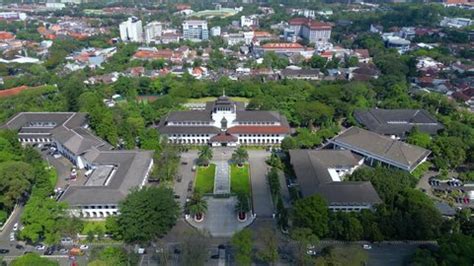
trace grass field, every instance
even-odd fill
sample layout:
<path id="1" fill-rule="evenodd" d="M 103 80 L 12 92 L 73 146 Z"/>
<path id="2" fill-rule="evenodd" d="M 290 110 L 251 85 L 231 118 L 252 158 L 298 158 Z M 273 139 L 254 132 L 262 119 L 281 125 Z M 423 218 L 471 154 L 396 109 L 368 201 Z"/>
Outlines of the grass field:
<path id="1" fill-rule="evenodd" d="M 197 169 L 196 176 L 195 191 L 199 191 L 201 193 L 213 193 L 214 186 L 214 182 L 215 170 L 216 166 L 214 164 L 210 164 L 207 168 L 205 167 L 198 167 Z"/>
<path id="2" fill-rule="evenodd" d="M 232 165 L 231 166 L 231 192 L 233 193 L 240 194 L 242 193 L 250 197 L 249 169 L 247 164 L 240 168 L 236 165 L 234 164 Z"/>
<path id="3" fill-rule="evenodd" d="M 105 221 L 84 221 L 84 227 L 82 231 L 83 236 L 84 235 L 87 235 L 88 232 L 91 231 L 95 233 L 97 229 L 97 228 L 101 228 L 103 233 L 105 233 L 106 229 L 105 228 Z"/>

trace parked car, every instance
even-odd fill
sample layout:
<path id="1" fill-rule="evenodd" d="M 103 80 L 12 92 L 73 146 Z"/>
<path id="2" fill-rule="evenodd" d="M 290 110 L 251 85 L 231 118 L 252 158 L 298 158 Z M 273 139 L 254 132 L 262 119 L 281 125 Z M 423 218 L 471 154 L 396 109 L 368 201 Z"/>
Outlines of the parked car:
<path id="1" fill-rule="evenodd" d="M 193 164 L 192 171 L 196 171 L 197 168 L 195 164 L 194 166 Z"/>
<path id="2" fill-rule="evenodd" d="M 10 234 L 10 241 L 15 241 L 15 234 L 16 233 L 12 232 Z"/>
<path id="3" fill-rule="evenodd" d="M 44 245 L 40 244 L 36 246 L 35 249 L 41 251 L 41 250 L 45 250 L 46 248 Z"/>
<path id="4" fill-rule="evenodd" d="M 53 156 L 55 159 L 58 159 L 62 157 L 62 155 L 58 153 L 54 153 Z"/>
<path id="5" fill-rule="evenodd" d="M 55 249 L 51 247 L 49 248 L 47 248 L 43 254 L 44 255 L 52 255 L 54 253 Z"/>
<path id="6" fill-rule="evenodd" d="M 19 226 L 18 223 L 15 223 L 13 227 L 13 231 L 17 231 Z"/>
<path id="7" fill-rule="evenodd" d="M 368 250 L 372 249 L 371 245 L 365 244 L 361 247 L 364 247 L 362 248 Z"/>
<path id="8" fill-rule="evenodd" d="M 87 250 L 90 248 L 86 245 L 81 245 L 80 248 L 80 250 Z"/>
<path id="9" fill-rule="evenodd" d="M 23 246 L 19 244 L 18 243 L 15 247 L 15 248 L 20 250 L 24 249 L 24 246 Z"/>
<path id="10" fill-rule="evenodd" d="M 187 165 L 189 163 L 185 161 L 182 161 L 181 164 L 183 165 Z"/>
<path id="11" fill-rule="evenodd" d="M 9 253 L 9 249 L 0 249 L 0 254 L 5 254 Z"/>
<path id="12" fill-rule="evenodd" d="M 59 253 L 62 254 L 67 254 L 68 253 L 68 249 L 63 248 L 59 250 Z"/>

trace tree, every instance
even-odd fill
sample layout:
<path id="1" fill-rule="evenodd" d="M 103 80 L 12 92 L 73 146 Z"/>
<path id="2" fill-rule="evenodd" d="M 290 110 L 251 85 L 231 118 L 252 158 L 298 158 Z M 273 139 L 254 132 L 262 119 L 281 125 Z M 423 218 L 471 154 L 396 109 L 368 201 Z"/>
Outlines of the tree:
<path id="1" fill-rule="evenodd" d="M 63 202 L 58 202 L 55 200 L 48 197 L 44 198 L 43 195 L 37 195 L 34 191 L 25 207 L 21 217 L 21 222 L 24 226 L 24 228 L 21 232 L 21 237 L 32 242 L 36 242 L 43 238 L 46 244 L 55 244 L 59 242 L 61 236 L 60 233 L 64 222 L 70 219 L 66 214 L 67 204 Z"/>
<path id="2" fill-rule="evenodd" d="M 318 55 L 313 55 L 310 60 L 309 64 L 311 68 L 324 68 L 327 62 L 327 59 Z"/>
<path id="3" fill-rule="evenodd" d="M 231 240 L 231 244 L 232 246 L 236 251 L 235 259 L 238 265 L 246 266 L 247 265 L 251 265 L 252 259 L 252 245 L 253 247 L 252 235 L 251 231 L 248 229 L 243 229 L 243 230 L 235 234 L 234 235 Z"/>
<path id="4" fill-rule="evenodd" d="M 200 233 L 196 232 L 192 232 L 186 237 L 186 241 L 183 244 L 183 253 L 182 257 L 183 261 L 183 265 L 204 265 L 207 258 L 207 253 L 209 245 L 209 239 Z"/>
<path id="5" fill-rule="evenodd" d="M 312 102 L 299 102 L 295 104 L 295 114 L 301 125 L 307 126 L 311 126 L 315 123 L 319 125 L 323 123 L 331 120 L 334 115 L 334 109 L 327 105 L 317 101 Z"/>
<path id="6" fill-rule="evenodd" d="M 12 209 L 15 204 L 25 193 L 29 191 L 32 184 L 34 180 L 34 172 L 32 166 L 24 162 L 7 161 L 7 162 L 0 163 L 0 204 L 5 206 L 8 209 Z"/>
<path id="7" fill-rule="evenodd" d="M 105 225 L 106 232 L 112 239 L 119 240 L 123 239 L 121 229 L 118 223 L 118 217 L 116 216 L 109 216 L 106 218 Z"/>
<path id="8" fill-rule="evenodd" d="M 429 134 L 419 131 L 420 130 L 416 127 L 413 127 L 413 128 L 408 136 L 407 141 L 408 143 L 419 146 L 425 148 L 429 148 L 429 147 L 431 143 L 431 137 Z"/>
<path id="9" fill-rule="evenodd" d="M 35 253 L 28 253 L 13 260 L 11 263 L 12 266 L 29 266 L 33 265 L 38 266 L 55 266 L 59 265 L 59 263 L 45 258 L 39 257 L 41 256 Z"/>
<path id="10" fill-rule="evenodd" d="M 203 216 L 203 215 L 207 210 L 207 203 L 199 192 L 194 192 L 194 193 L 187 205 L 187 208 L 190 214 L 195 217 L 196 220 L 201 220 Z"/>
<path id="11" fill-rule="evenodd" d="M 461 165 L 466 159 L 466 148 L 465 144 L 462 139 L 457 137 L 451 136 L 439 136 L 434 139 L 433 145 L 431 145 L 432 150 L 435 157 L 433 161 L 435 165 L 439 168 L 444 168 L 449 169 L 455 168 Z"/>
<path id="12" fill-rule="evenodd" d="M 329 229 L 328 227 L 329 217 L 327 205 L 326 201 L 319 195 L 315 195 L 296 201 L 294 205 L 293 212 L 293 221 L 295 226 L 300 227 L 307 228 L 311 229 L 313 234 L 318 237 L 323 237 L 327 234 Z"/>
<path id="13" fill-rule="evenodd" d="M 269 228 L 264 228 L 266 229 L 263 229 L 259 232 L 259 236 L 263 243 L 263 248 L 260 249 L 257 255 L 259 258 L 270 265 L 272 265 L 277 262 L 279 257 L 278 250 L 278 238 L 275 231 L 274 230 Z"/>
<path id="14" fill-rule="evenodd" d="M 90 262 L 88 265 L 112 265 L 123 266 L 130 265 L 128 256 L 127 252 L 123 249 L 119 247 L 105 247 L 105 248 L 101 250 L 98 256 L 98 258 Z"/>
<path id="15" fill-rule="evenodd" d="M 198 160 L 200 165 L 207 166 L 209 165 L 209 163 L 213 156 L 213 154 L 212 150 L 209 146 L 205 145 L 206 146 L 202 146 L 199 150 L 199 155 Z"/>
<path id="16" fill-rule="evenodd" d="M 359 246 L 352 246 L 350 247 L 334 247 L 336 248 L 329 247 L 322 251 L 324 255 L 316 259 L 315 265 L 346 265 L 351 266 L 366 265 L 368 261 L 368 253 Z"/>
<path id="17" fill-rule="evenodd" d="M 350 213 L 336 212 L 338 213 L 332 213 L 330 219 L 329 225 L 331 234 L 332 234 L 333 238 L 338 239 L 349 241 L 356 241 L 361 239 L 363 235 L 364 229 L 361 224 L 361 223 L 354 214 Z"/>
<path id="18" fill-rule="evenodd" d="M 94 241 L 95 237 L 94 232 L 91 230 L 87 232 L 87 236 L 86 239 L 89 243 L 90 242 Z"/>
<path id="19" fill-rule="evenodd" d="M 298 265 L 307 265 L 311 264 L 311 257 L 307 253 L 309 247 L 316 245 L 318 241 L 318 237 L 313 234 L 311 229 L 307 228 L 297 227 L 290 231 L 290 237 L 297 242 L 296 252 L 295 256 Z"/>
<path id="20" fill-rule="evenodd" d="M 247 195 L 243 194 L 238 194 L 237 197 L 238 201 L 235 207 L 235 211 L 238 213 L 239 219 L 243 220 L 246 216 L 246 213 L 250 211 L 250 205 L 249 198 Z"/>
<path id="21" fill-rule="evenodd" d="M 248 160 L 248 152 L 241 146 L 237 148 L 232 155 L 232 160 L 240 167 L 242 167 L 244 163 Z"/>
<path id="22" fill-rule="evenodd" d="M 173 190 L 163 187 L 145 187 L 139 190 L 133 190 L 120 205 L 120 214 L 118 217 L 117 222 L 124 240 L 127 242 L 146 242 L 161 236 L 168 232 L 175 223 L 179 215 L 179 205 L 174 199 Z"/>

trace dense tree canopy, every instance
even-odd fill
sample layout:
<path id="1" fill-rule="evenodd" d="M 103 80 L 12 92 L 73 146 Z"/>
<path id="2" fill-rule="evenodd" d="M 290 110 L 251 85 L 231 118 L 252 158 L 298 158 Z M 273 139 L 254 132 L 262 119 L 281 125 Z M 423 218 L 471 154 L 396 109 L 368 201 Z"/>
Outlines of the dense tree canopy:
<path id="1" fill-rule="evenodd" d="M 327 207 L 327 204 L 324 199 L 319 196 L 312 196 L 296 201 L 293 210 L 293 219 L 295 226 L 311 229 L 313 234 L 318 237 L 324 237 L 328 232 L 329 211 Z"/>
<path id="2" fill-rule="evenodd" d="M 179 207 L 174 198 L 172 190 L 164 187 L 145 187 L 140 190 L 132 191 L 120 205 L 121 214 L 118 217 L 117 222 L 124 240 L 128 242 L 146 242 L 162 236 L 175 224 L 179 214 Z"/>

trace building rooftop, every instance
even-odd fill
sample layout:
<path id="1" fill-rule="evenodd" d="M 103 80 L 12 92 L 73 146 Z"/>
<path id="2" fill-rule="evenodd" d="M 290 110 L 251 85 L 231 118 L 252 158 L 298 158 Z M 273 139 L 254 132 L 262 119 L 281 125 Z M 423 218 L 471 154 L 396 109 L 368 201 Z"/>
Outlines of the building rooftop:
<path id="1" fill-rule="evenodd" d="M 111 145 L 96 136 L 86 128 L 88 116 L 84 113 L 62 112 L 27 112 L 18 114 L 1 127 L 19 131 L 19 137 L 31 136 L 36 138 L 38 134 L 47 136 L 68 149 L 72 153 L 83 158 L 90 164 L 94 170 L 85 183 L 80 185 L 69 186 L 59 200 L 68 202 L 71 206 L 89 204 L 116 204 L 128 194 L 129 190 L 142 184 L 153 163 L 153 151 L 129 150 L 113 150 Z"/>
<path id="2" fill-rule="evenodd" d="M 439 130 L 443 129 L 443 125 L 441 124 L 432 116 L 426 111 L 422 109 L 376 109 L 363 110 L 355 110 L 354 115 L 355 119 L 366 128 L 379 134 L 390 135 L 403 136 L 409 133 L 413 127 L 417 127 L 421 131 L 433 135 L 437 134 Z"/>
<path id="3" fill-rule="evenodd" d="M 354 154 L 347 150 L 303 150 L 289 150 L 290 160 L 294 170 L 303 197 L 311 196 L 315 194 L 320 195 L 327 200 L 330 205 L 345 205 L 376 204 L 381 203 L 380 198 L 370 182 L 350 182 L 338 180 L 333 180 L 330 173 L 331 169 L 350 169 L 357 166 L 361 163 L 362 157 Z"/>
<path id="4" fill-rule="evenodd" d="M 405 143 L 380 134 L 356 127 L 350 127 L 329 141 L 332 143 L 355 152 L 368 154 L 377 159 L 378 158 L 404 169 L 411 171 L 432 152 L 423 148 Z"/>

